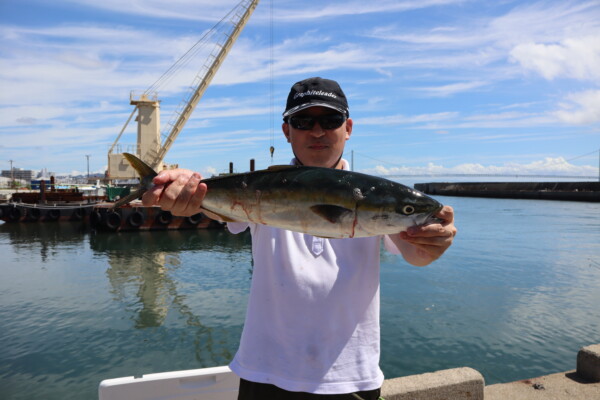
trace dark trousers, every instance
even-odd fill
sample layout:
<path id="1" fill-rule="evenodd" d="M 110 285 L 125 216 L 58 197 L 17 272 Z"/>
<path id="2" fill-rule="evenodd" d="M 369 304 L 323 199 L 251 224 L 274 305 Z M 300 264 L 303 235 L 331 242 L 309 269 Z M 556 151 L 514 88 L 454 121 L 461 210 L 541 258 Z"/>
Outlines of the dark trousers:
<path id="1" fill-rule="evenodd" d="M 377 400 L 380 396 L 380 389 L 366 391 L 356 392 L 357 397 L 351 393 L 345 394 L 324 395 L 301 392 L 290 392 L 273 385 L 253 382 L 242 379 L 240 379 L 240 383 L 238 400 L 358 400 L 359 398 L 365 400 Z"/>

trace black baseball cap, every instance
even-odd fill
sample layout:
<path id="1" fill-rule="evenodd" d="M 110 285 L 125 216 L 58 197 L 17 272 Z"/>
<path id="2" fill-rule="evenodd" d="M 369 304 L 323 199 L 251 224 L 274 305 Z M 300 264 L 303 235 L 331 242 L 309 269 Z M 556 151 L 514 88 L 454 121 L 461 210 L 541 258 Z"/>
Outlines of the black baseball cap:
<path id="1" fill-rule="evenodd" d="M 288 96 L 285 111 L 282 116 L 285 118 L 297 112 L 310 107 L 319 106 L 330 108 L 336 110 L 349 118 L 349 109 L 346 97 L 339 84 L 335 81 L 318 77 L 313 77 L 298 82 L 293 85 Z"/>

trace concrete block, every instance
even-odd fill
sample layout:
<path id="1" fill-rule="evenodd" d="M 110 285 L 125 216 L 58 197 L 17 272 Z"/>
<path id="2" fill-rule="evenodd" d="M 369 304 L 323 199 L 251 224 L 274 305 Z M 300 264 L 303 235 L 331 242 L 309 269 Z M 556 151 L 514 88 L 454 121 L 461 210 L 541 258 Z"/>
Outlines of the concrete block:
<path id="1" fill-rule="evenodd" d="M 596 344 L 581 348 L 578 353 L 577 358 L 577 374 L 581 377 L 591 382 L 600 382 L 600 344 Z"/>
<path id="2" fill-rule="evenodd" d="M 483 400 L 484 396 L 484 378 L 479 372 L 471 368 L 463 367 L 416 375 L 391 379 L 384 381 L 382 388 L 382 397 L 388 400 L 478 400 Z"/>

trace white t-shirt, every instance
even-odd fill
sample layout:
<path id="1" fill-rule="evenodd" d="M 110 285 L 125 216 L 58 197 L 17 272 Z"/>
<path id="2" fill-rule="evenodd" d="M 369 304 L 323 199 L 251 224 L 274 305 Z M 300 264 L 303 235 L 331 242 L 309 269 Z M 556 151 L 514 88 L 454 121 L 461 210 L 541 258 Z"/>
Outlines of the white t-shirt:
<path id="1" fill-rule="evenodd" d="M 379 300 L 380 249 L 382 236 L 346 239 L 326 239 L 258 224 L 228 223 L 228 229 L 233 233 L 239 233 L 250 227 L 254 264 L 251 288 L 246 318 L 239 349 L 229 367 L 238 375 L 249 381 L 272 384 L 289 391 L 298 391 L 323 394 L 348 393 L 379 388 L 384 378 L 379 366 L 380 348 Z M 385 236 L 385 247 L 392 253 L 400 253 L 389 238 Z"/>

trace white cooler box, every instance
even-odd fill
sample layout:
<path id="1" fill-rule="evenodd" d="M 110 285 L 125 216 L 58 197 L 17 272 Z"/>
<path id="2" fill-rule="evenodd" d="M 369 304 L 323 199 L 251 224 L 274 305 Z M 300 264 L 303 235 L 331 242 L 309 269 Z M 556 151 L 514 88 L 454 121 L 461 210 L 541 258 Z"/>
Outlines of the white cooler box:
<path id="1" fill-rule="evenodd" d="M 127 377 L 103 380 L 99 386 L 99 400 L 226 400 L 237 400 L 239 377 L 232 372 L 227 366 L 219 367 L 159 373 L 144 375 L 140 378 Z"/>

